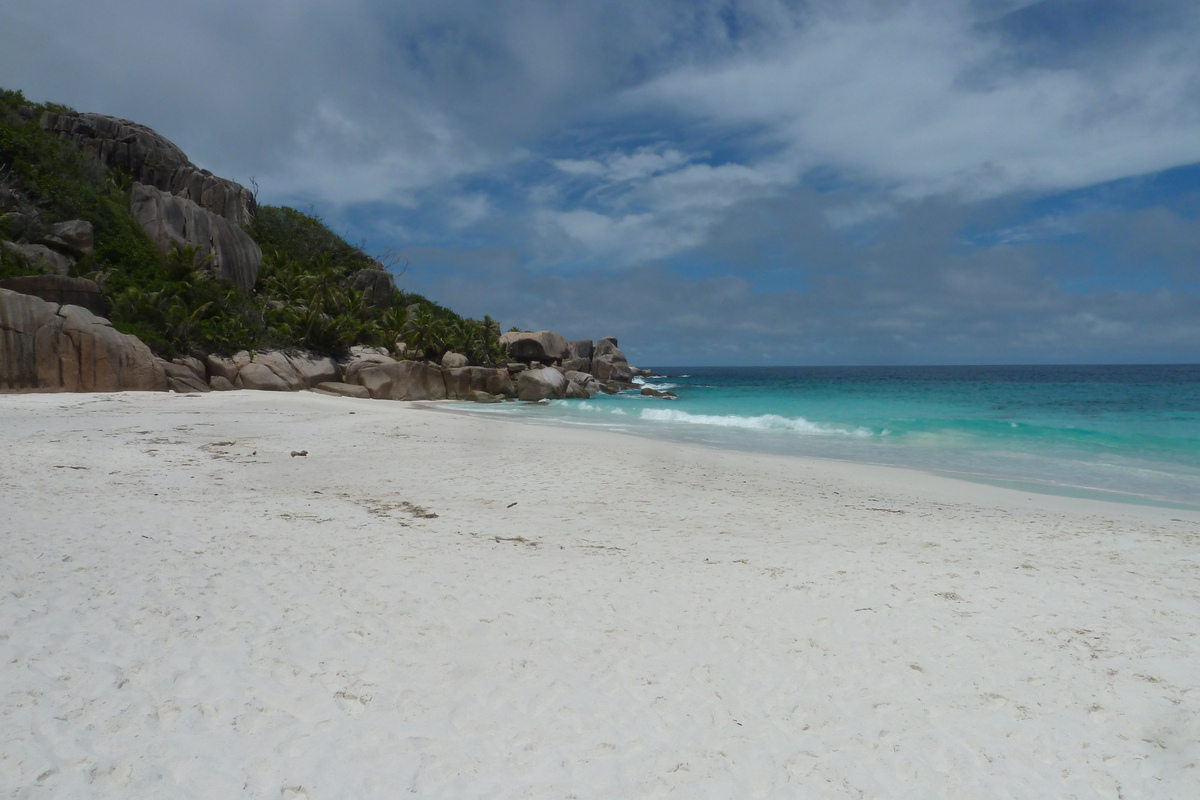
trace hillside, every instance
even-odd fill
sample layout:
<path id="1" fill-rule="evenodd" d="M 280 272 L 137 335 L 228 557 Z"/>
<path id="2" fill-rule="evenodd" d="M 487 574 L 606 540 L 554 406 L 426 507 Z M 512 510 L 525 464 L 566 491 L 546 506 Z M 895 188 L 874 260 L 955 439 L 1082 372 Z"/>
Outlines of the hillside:
<path id="1" fill-rule="evenodd" d="M 193 166 L 178 148 L 149 129 L 126 121 L 79 114 L 58 104 L 29 102 L 20 91 L 0 90 L 0 279 L 54 273 L 95 282 L 100 312 L 120 331 L 135 335 L 167 359 L 200 351 L 228 356 L 240 350 L 293 349 L 338 356 L 354 345 L 391 347 L 402 341 L 408 350 L 435 360 L 448 350 L 464 354 L 472 364 L 493 365 L 503 360 L 498 327 L 490 318 L 472 321 L 422 296 L 395 288 L 384 266 L 328 228 L 318 217 L 284 206 L 258 206 L 247 189 Z M 100 123 L 121 132 L 105 140 Z M 199 242 L 185 244 L 178 231 L 185 230 Z M 230 265 L 239 259 L 251 264 L 235 270 Z"/>

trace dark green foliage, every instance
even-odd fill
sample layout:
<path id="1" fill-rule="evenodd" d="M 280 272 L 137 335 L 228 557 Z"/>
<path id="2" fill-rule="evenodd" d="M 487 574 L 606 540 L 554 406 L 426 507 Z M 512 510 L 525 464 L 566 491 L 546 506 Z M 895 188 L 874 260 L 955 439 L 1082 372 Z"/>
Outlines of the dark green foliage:
<path id="1" fill-rule="evenodd" d="M 100 283 L 112 322 L 120 330 L 137 336 L 162 355 L 172 356 L 196 349 L 227 354 L 243 349 L 296 347 L 338 355 L 353 343 L 390 347 L 402 337 L 412 352 L 439 359 L 448 349 L 465 354 L 475 364 L 493 364 L 502 360 L 491 320 L 471 321 L 420 295 L 398 291 L 390 308 L 373 308 L 349 285 L 352 274 L 373 263 L 315 216 L 287 207 L 261 206 L 248 230 L 265 254 L 257 285 L 248 293 L 214 276 L 207 259 L 193 248 L 183 248 L 163 258 L 128 210 L 133 180 L 84 156 L 71 144 L 41 130 L 39 120 L 44 112 L 69 110 L 55 105 L 30 103 L 21 93 L 0 89 L 0 183 L 23 213 L 4 222 L 4 213 L 19 209 L 0 207 L 0 238 L 37 240 L 56 222 L 83 218 L 94 225 L 94 255 L 78 264 L 75 271 Z M 0 277 L 35 273 L 39 268 L 0 248 Z M 419 306 L 410 316 L 408 306 Z"/>

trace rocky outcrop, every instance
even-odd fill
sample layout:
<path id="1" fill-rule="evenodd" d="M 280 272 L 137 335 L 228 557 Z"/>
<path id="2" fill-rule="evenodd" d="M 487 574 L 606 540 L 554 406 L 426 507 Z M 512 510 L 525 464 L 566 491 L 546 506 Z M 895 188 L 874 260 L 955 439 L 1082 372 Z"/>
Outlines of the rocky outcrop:
<path id="1" fill-rule="evenodd" d="M 53 273 L 66 276 L 70 273 L 75 264 L 74 259 L 42 244 L 21 244 L 9 241 L 0 242 L 8 258 L 16 257 L 28 262 L 32 267 Z"/>
<path id="2" fill-rule="evenodd" d="M 604 337 L 597 342 L 595 346 L 591 357 L 594 359 L 604 357 L 609 357 L 611 361 L 628 362 L 625 356 L 618 346 L 618 340 L 614 337 Z"/>
<path id="3" fill-rule="evenodd" d="M 104 319 L 79 306 L 52 303 L 33 296 L 0 289 L 0 392 L 64 392 L 165 391 L 168 387 L 166 374 L 147 346 L 135 337 L 119 333 Z"/>
<path id="4" fill-rule="evenodd" d="M 396 359 L 392 358 L 381 348 L 357 346 L 352 348 L 349 359 L 341 365 L 344 383 L 353 384 L 358 384 L 357 375 L 362 369 L 373 366 L 396 363 Z"/>
<path id="5" fill-rule="evenodd" d="M 600 383 L 594 376 L 588 373 L 579 371 L 565 371 L 564 375 L 571 385 L 578 386 L 583 392 L 585 397 L 593 396 L 602 391 Z"/>
<path id="6" fill-rule="evenodd" d="M 370 399 L 370 392 L 363 386 L 355 385 L 339 382 L 324 382 L 319 384 L 315 387 L 315 391 L 326 393 L 339 396 L 363 399 Z"/>
<path id="7" fill-rule="evenodd" d="M 630 366 L 624 361 L 616 361 L 610 354 L 592 359 L 592 374 L 602 382 L 614 381 L 629 382 L 632 378 L 632 372 Z"/>
<path id="8" fill-rule="evenodd" d="M 83 220 L 69 220 L 52 225 L 51 233 L 42 238 L 41 243 L 76 260 L 92 255 L 94 250 L 94 238 L 93 227 L 91 223 Z"/>
<path id="9" fill-rule="evenodd" d="M 516 392 L 507 370 L 475 366 L 446 369 L 443 370 L 443 376 L 446 387 L 446 398 L 451 399 L 465 400 L 474 399 L 474 394 L 481 391 L 491 396 L 515 396 Z"/>
<path id="10" fill-rule="evenodd" d="M 87 309 L 97 316 L 104 314 L 104 306 L 100 289 L 94 281 L 57 274 L 24 276 L 0 280 L 0 288 L 38 297 L 45 301 L 62 305 L 76 305 Z"/>
<path id="11" fill-rule="evenodd" d="M 522 362 L 538 361 L 544 363 L 561 363 L 564 358 L 568 357 L 568 344 L 566 339 L 557 333 L 550 331 L 527 332 L 511 331 L 499 337 L 499 344 L 504 347 L 509 358 Z"/>
<path id="12" fill-rule="evenodd" d="M 146 231 L 159 251 L 165 255 L 177 247 L 194 246 L 210 259 L 210 268 L 217 274 L 243 289 L 252 289 L 257 279 L 262 259 L 261 249 L 240 226 L 207 210 L 185 197 L 173 195 L 150 185 L 138 183 L 133 186 L 130 213 Z"/>
<path id="13" fill-rule="evenodd" d="M 237 370 L 236 378 L 232 382 L 246 389 L 266 391 L 299 391 L 316 387 L 322 383 L 341 381 L 342 371 L 338 364 L 331 358 L 305 354 L 292 354 L 275 351 L 263 351 L 252 355 L 243 350 L 230 360 Z M 225 378 L 228 374 L 224 361 L 210 356 L 208 361 L 220 368 Z"/>
<path id="14" fill-rule="evenodd" d="M 412 361 L 393 361 L 393 362 L 363 367 L 356 373 L 357 384 L 366 387 L 372 398 L 398 400 L 438 400 L 447 398 L 445 382 L 440 368 L 424 362 Z"/>
<path id="15" fill-rule="evenodd" d="M 546 367 L 539 369 L 531 369 L 523 371 L 518 375 L 516 388 L 518 399 L 528 401 L 564 398 L 567 392 L 568 382 L 562 372 L 551 367 Z"/>
<path id="16" fill-rule="evenodd" d="M 441 359 L 441 366 L 447 369 L 461 368 L 468 366 L 469 360 L 465 355 L 452 352 L 446 352 Z"/>
<path id="17" fill-rule="evenodd" d="M 180 148 L 148 127 L 126 120 L 97 114 L 70 112 L 46 112 L 40 120 L 41 128 L 73 142 L 86 154 L 106 165 L 126 171 L 138 182 L 194 202 L 206 210 L 237 225 L 248 225 L 252 220 L 256 205 L 253 193 L 236 182 L 218 177 L 194 165 Z"/>
<path id="18" fill-rule="evenodd" d="M 592 367 L 592 362 L 590 358 L 569 358 L 563 360 L 561 366 L 564 371 L 590 372 Z"/>
<path id="19" fill-rule="evenodd" d="M 593 356 L 594 346 L 592 340 L 576 340 L 568 342 L 568 349 L 567 358 L 572 359 L 581 359 L 590 360 Z"/>
<path id="20" fill-rule="evenodd" d="M 352 288 L 363 293 L 368 304 L 380 308 L 388 308 L 394 300 L 396 293 L 394 275 L 380 265 L 376 267 L 361 269 L 352 275 L 350 282 Z"/>
<path id="21" fill-rule="evenodd" d="M 199 377 L 192 368 L 179 363 L 169 362 L 160 359 L 159 364 L 167 376 L 168 387 L 173 391 L 179 393 L 206 393 L 212 390 L 202 373 Z"/>

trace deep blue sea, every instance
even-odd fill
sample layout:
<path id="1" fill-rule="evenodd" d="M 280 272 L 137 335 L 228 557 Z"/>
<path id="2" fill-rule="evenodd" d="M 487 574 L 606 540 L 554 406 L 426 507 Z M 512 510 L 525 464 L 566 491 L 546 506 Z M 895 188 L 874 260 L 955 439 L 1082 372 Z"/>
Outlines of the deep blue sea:
<path id="1" fill-rule="evenodd" d="M 1068 366 L 776 367 L 763 368 L 659 367 L 654 370 L 669 377 L 645 379 L 645 385 L 677 392 L 678 400 L 651 399 L 634 392 L 540 405 L 508 403 L 480 410 L 556 424 L 611 428 L 647 436 L 750 451 L 791 454 L 918 468 L 984 482 L 1011 485 L 1046 492 L 1200 508 L 1200 365 Z"/>

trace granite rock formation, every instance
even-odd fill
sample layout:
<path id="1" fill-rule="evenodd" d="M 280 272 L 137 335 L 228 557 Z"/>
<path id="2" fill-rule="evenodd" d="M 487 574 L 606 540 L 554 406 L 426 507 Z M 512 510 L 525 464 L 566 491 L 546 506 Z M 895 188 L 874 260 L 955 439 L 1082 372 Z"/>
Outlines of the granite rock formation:
<path id="1" fill-rule="evenodd" d="M 552 331 L 525 332 L 511 331 L 499 336 L 499 344 L 504 347 L 509 358 L 522 362 L 538 361 L 544 363 L 560 363 L 569 355 L 567 339 Z"/>
<path id="2" fill-rule="evenodd" d="M 133 188 L 130 213 L 145 230 L 161 253 L 166 254 L 176 247 L 194 246 L 210 259 L 210 268 L 221 277 L 244 289 L 251 289 L 256 282 L 262 259 L 261 249 L 240 226 L 206 210 L 188 198 L 170 194 L 150 185 L 136 183 Z"/>
<path id="3" fill-rule="evenodd" d="M 148 127 L 126 120 L 98 114 L 70 112 L 46 112 L 39 121 L 43 129 L 73 142 L 86 154 L 108 166 L 121 169 L 131 174 L 135 181 L 192 201 L 206 210 L 237 225 L 249 225 L 257 205 L 253 193 L 236 182 L 215 176 L 193 164 L 179 147 Z"/>
<path id="4" fill-rule="evenodd" d="M 104 305 L 100 289 L 94 281 L 57 274 L 16 277 L 0 280 L 0 288 L 37 297 L 48 302 L 63 305 L 76 305 L 85 308 L 98 316 L 104 314 Z"/>
<path id="5" fill-rule="evenodd" d="M 67 392 L 164 391 L 168 388 L 167 377 L 159 361 L 139 339 L 118 332 L 104 319 L 79 306 L 52 303 L 33 296 L 0 288 L 0 392 Z"/>

